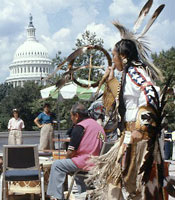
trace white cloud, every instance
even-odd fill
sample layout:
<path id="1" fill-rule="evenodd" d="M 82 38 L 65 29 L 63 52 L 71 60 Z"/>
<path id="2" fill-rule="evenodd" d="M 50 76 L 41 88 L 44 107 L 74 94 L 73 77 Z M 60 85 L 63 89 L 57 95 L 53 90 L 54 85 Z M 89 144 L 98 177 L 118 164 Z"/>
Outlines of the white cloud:
<path id="1" fill-rule="evenodd" d="M 148 35 L 151 46 L 152 51 L 154 52 L 158 52 L 162 50 L 167 50 L 173 46 L 175 46 L 175 21 L 163 20 L 165 21 L 160 21 L 154 24 L 154 25 L 149 31 Z"/>
<path id="2" fill-rule="evenodd" d="M 92 24 L 88 24 L 85 30 L 89 30 L 90 32 L 94 32 L 96 33 L 98 38 L 102 38 L 104 40 L 104 44 L 105 48 L 113 48 L 114 45 L 120 38 L 119 32 L 118 34 L 117 31 L 113 30 L 104 24 L 97 24 L 94 22 L 90 23 Z M 78 37 L 79 39 L 81 36 L 81 34 L 79 34 Z"/>
<path id="3" fill-rule="evenodd" d="M 78 1 L 75 1 L 74 5 L 69 4 L 67 7 L 72 6 L 72 10 L 70 11 L 71 15 L 71 25 L 67 27 L 69 28 L 64 27 L 58 30 L 50 36 L 42 35 L 43 42 L 48 49 L 52 56 L 54 57 L 56 53 L 58 50 L 62 52 L 64 54 L 63 55 L 67 56 L 71 53 L 72 49 L 75 45 L 75 41 L 77 37 L 77 35 L 82 34 L 86 27 L 88 23 L 90 23 L 97 17 L 98 13 L 97 9 L 95 9 L 94 5 L 89 6 L 88 8 L 84 5 L 83 7 L 82 1 L 76 0 Z"/>
<path id="4" fill-rule="evenodd" d="M 126 0 L 128 1 L 120 0 L 113 0 L 109 7 L 109 11 L 110 15 L 114 20 L 116 19 L 122 22 L 123 23 L 125 23 L 125 25 L 133 23 L 136 18 L 137 14 L 139 11 L 138 5 L 135 5 L 132 0 Z"/>
<path id="5" fill-rule="evenodd" d="M 51 56 L 54 57 L 57 51 L 60 50 L 64 53 L 68 51 L 69 50 L 70 50 L 72 44 L 71 39 L 71 33 L 70 29 L 66 28 L 63 28 L 61 29 L 55 33 L 50 37 L 45 37 L 47 36 L 42 35 L 43 43 L 47 48 Z"/>
<path id="6" fill-rule="evenodd" d="M 1 51 L 4 52 L 0 54 L 0 69 L 1 71 L 0 76 L 4 78 L 10 73 L 8 72 L 6 63 L 9 64 L 9 57 L 11 60 L 13 56 L 12 55 L 14 54 L 11 55 L 12 52 L 10 51 L 9 50 L 10 43 L 7 37 L 3 37 L 0 41 L 0 43 Z"/>
<path id="7" fill-rule="evenodd" d="M 81 28 L 86 27 L 87 24 L 93 22 L 97 15 L 98 15 L 98 11 L 92 6 L 88 7 L 82 7 L 81 5 L 81 7 L 73 9 L 71 13 L 72 15 L 72 28 L 73 28 L 77 29 L 76 28 L 80 29 Z"/>
<path id="8" fill-rule="evenodd" d="M 64 9 L 70 6 L 71 2 L 72 1 L 58 0 L 51 0 L 47 1 L 40 0 L 36 1 L 39 3 L 38 4 L 42 6 L 42 8 L 46 11 L 44 12 L 50 13 L 54 13 L 60 11 L 62 9 Z"/>
<path id="9" fill-rule="evenodd" d="M 167 15 L 170 15 L 169 10 L 170 12 L 171 4 L 172 4 L 173 7 L 174 1 L 170 0 L 171 1 L 168 1 L 172 3 L 167 5 L 166 5 L 164 9 L 158 18 L 152 26 L 146 35 L 146 37 L 150 45 L 152 52 L 158 52 L 162 50 L 166 50 L 173 46 L 174 45 L 175 47 L 175 42 L 174 38 L 175 34 L 175 20 L 173 20 L 167 19 Z M 136 4 L 136 1 L 132 0 L 122 1 L 124 0 L 113 0 L 109 7 L 109 11 L 111 18 L 119 20 L 122 24 L 131 30 L 132 30 L 133 25 L 140 11 L 145 3 L 145 0 L 139 1 Z M 158 6 L 163 3 L 168 4 L 161 0 L 155 1 L 148 15 L 143 22 L 142 26 L 140 28 L 140 32 L 142 29 L 148 21 Z M 171 19 L 173 14 L 171 11 Z"/>
<path id="10" fill-rule="evenodd" d="M 76 38 L 82 34 L 86 29 L 96 33 L 98 37 L 102 38 L 104 41 L 105 48 L 110 48 L 120 39 L 119 34 L 115 28 L 111 25 L 111 21 L 117 19 L 130 28 L 133 24 L 141 8 L 144 4 L 146 0 L 111 0 L 107 3 L 101 0 L 36 0 L 7 0 L 0 0 L 1 9 L 0 26 L 0 82 L 4 81 L 9 72 L 8 65 L 12 62 L 14 54 L 18 46 L 24 42 L 26 38 L 26 32 L 25 28 L 28 24 L 28 19 L 29 13 L 32 13 L 34 26 L 36 27 L 36 36 L 39 41 L 46 46 L 52 59 L 59 50 L 63 52 L 65 56 L 70 54 L 74 46 Z M 174 12 L 170 12 L 174 4 L 174 0 L 167 0 L 166 2 L 167 6 L 159 18 L 150 30 L 148 35 L 151 42 L 153 51 L 159 51 L 162 49 L 167 49 L 174 45 L 175 25 L 175 21 Z M 164 3 L 164 0 L 159 0 L 154 3 L 155 4 L 151 10 L 152 14 L 159 3 Z"/>
<path id="11" fill-rule="evenodd" d="M 66 37 L 70 35 L 70 29 L 66 28 L 62 28 L 62 29 L 55 33 L 54 32 L 53 39 L 58 40 L 56 39 L 61 39 L 61 40 Z"/>

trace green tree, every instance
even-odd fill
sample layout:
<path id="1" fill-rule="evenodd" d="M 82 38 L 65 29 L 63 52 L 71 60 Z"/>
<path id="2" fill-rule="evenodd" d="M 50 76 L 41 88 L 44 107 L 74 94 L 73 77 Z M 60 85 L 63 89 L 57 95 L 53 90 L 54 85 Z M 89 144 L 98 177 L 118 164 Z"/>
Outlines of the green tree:
<path id="1" fill-rule="evenodd" d="M 62 56 L 62 52 L 60 51 L 58 51 L 55 58 L 52 59 L 52 64 L 54 67 L 55 70 L 58 66 L 59 65 L 67 58 Z M 49 79 L 53 86 L 53 83 L 56 83 L 60 78 L 61 80 L 61 74 L 65 72 L 67 69 L 67 64 L 65 63 L 58 72 L 59 73 L 57 73 L 50 79 Z"/>
<path id="2" fill-rule="evenodd" d="M 60 51 L 58 51 L 55 58 L 52 59 L 52 64 L 54 67 L 55 68 L 60 64 L 67 58 L 62 56 L 62 52 Z M 66 65 L 63 65 L 62 70 L 66 70 Z"/>
<path id="3" fill-rule="evenodd" d="M 70 119 L 70 112 L 72 105 L 79 101 L 77 97 L 73 98 L 75 99 L 67 100 L 58 100 L 59 109 L 58 107 L 57 109 L 55 105 L 52 106 L 55 108 L 55 112 L 59 112 L 60 120 L 63 121 L 63 120 L 66 122 L 61 124 L 61 128 L 66 129 L 70 127 L 72 123 Z M 86 52 L 82 55 L 76 58 L 74 63 L 74 67 L 84 66 L 85 65 L 89 65 L 90 57 L 91 54 L 92 56 L 92 65 L 99 66 L 104 66 L 105 64 L 105 59 L 106 59 L 103 53 L 99 51 L 93 50 L 92 51 Z M 84 32 L 81 37 L 82 38 L 78 38 L 75 43 L 75 48 L 72 49 L 73 51 L 83 46 L 90 45 L 98 45 L 102 47 L 103 47 L 104 43 L 102 39 L 97 37 L 97 35 L 88 31 Z M 99 80 L 101 76 L 102 78 L 103 71 L 98 69 L 92 69 L 91 78 L 91 80 L 97 81 L 97 79 Z M 75 72 L 75 77 L 80 77 L 87 80 L 88 79 L 89 69 L 85 69 L 80 71 Z M 58 52 L 53 60 L 52 59 L 54 66 L 57 66 L 66 58 L 62 57 L 62 52 Z M 57 75 L 57 80 L 62 78 L 61 74 L 67 70 L 67 65 L 64 65 L 61 72 Z M 80 102 L 86 104 L 86 108 L 87 107 L 89 106 L 89 102 Z M 49 100 L 52 104 L 53 100 L 50 99 Z M 52 81 L 54 82 L 55 77 Z"/>
<path id="4" fill-rule="evenodd" d="M 5 84 L 0 84 L 0 102 L 4 97 L 5 96 L 7 95 L 9 89 L 13 87 L 12 86 L 7 84 L 8 83 L 3 83 Z"/>
<path id="5" fill-rule="evenodd" d="M 85 66 L 89 65 L 90 61 L 90 56 L 92 59 L 92 65 L 95 66 L 105 66 L 105 56 L 102 51 L 92 50 L 87 52 L 86 52 L 82 55 L 77 57 L 74 63 L 74 65 L 75 67 L 80 66 Z M 104 45 L 104 41 L 100 38 L 98 38 L 95 32 L 93 33 L 89 32 L 91 31 L 86 31 L 82 34 L 81 38 L 79 38 L 76 40 L 75 47 L 73 50 L 77 49 L 83 46 L 90 45 L 97 45 L 103 47 Z M 95 81 L 99 80 L 102 76 L 103 72 L 103 70 L 96 69 L 92 69 L 90 79 L 94 81 Z M 76 77 L 80 77 L 87 80 L 89 75 L 89 69 L 83 69 L 80 71 L 76 72 Z"/>
<path id="6" fill-rule="evenodd" d="M 171 82 L 171 87 L 175 87 L 175 78 L 174 80 L 175 74 L 175 48 L 173 47 L 166 51 L 162 51 L 158 54 L 156 53 L 152 54 L 152 58 L 154 62 L 154 64 L 160 68 L 165 78 L 163 83 L 158 83 L 162 89 L 164 85 L 165 85 L 168 79 L 172 74 L 173 78 Z M 166 108 L 167 116 L 168 123 L 169 127 L 172 131 L 175 130 L 175 106 L 174 95 L 170 94 L 169 96 L 168 94 L 168 100 Z"/>
<path id="7" fill-rule="evenodd" d="M 160 68 L 163 73 L 164 78 L 165 76 L 165 81 L 162 83 L 165 84 L 165 83 L 170 76 L 170 75 L 174 75 L 175 73 L 175 48 L 173 47 L 169 49 L 170 50 L 164 51 L 165 50 L 161 51 L 158 55 L 157 53 L 152 54 L 152 58 L 154 62 L 155 65 Z M 174 79 L 171 84 L 173 85 L 175 84 Z"/>
<path id="8" fill-rule="evenodd" d="M 25 130 L 32 130 L 33 126 L 33 121 L 36 116 L 37 113 L 32 113 L 31 104 L 38 99 L 40 99 L 40 86 L 36 84 L 33 82 L 26 82 L 24 85 L 24 87 L 17 87 L 15 88 L 11 87 L 8 89 L 6 94 L 0 102 L 0 114 L 1 130 L 7 130 L 7 127 L 8 121 L 12 115 L 12 109 L 16 108 L 19 109 L 20 113 L 20 117 L 24 120 L 25 124 Z"/>

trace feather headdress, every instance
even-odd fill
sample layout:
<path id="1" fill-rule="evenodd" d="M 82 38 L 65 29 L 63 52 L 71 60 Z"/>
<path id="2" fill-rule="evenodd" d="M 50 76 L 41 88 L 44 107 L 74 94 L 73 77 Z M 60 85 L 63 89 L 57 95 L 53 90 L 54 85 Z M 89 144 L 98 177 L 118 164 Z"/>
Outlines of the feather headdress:
<path id="1" fill-rule="evenodd" d="M 134 31 L 131 31 L 126 28 L 121 24 L 117 21 L 114 21 L 113 24 L 119 31 L 121 36 L 121 39 L 127 39 L 132 41 L 135 43 L 140 59 L 148 66 L 149 70 L 153 73 L 153 77 L 162 80 L 163 78 L 161 71 L 152 63 L 151 63 L 147 60 L 148 54 L 148 53 L 150 50 L 148 46 L 148 41 L 146 41 L 145 35 L 148 31 L 159 15 L 165 6 L 164 4 L 160 5 L 155 11 L 150 19 L 146 25 L 143 29 L 143 30 L 139 35 L 137 32 L 146 15 L 147 15 L 152 5 L 153 1 L 154 0 L 148 0 L 146 4 L 145 4 L 140 12 L 138 17 L 134 25 L 133 30 Z"/>

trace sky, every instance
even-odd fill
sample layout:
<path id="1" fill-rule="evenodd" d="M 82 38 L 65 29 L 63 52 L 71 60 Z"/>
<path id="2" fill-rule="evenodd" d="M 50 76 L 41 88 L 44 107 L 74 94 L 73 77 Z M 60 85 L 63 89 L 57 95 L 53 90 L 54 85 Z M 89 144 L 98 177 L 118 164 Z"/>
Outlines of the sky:
<path id="1" fill-rule="evenodd" d="M 112 25 L 112 21 L 118 20 L 129 29 L 132 29 L 134 23 L 140 11 L 146 0 L 29 0 L 0 0 L 0 83 L 4 82 L 9 74 L 9 66 L 12 61 L 16 50 L 26 39 L 26 31 L 29 21 L 29 13 L 31 13 L 33 17 L 33 23 L 36 29 L 36 34 L 37 40 L 41 43 L 48 49 L 50 58 L 54 58 L 57 52 L 61 51 L 64 56 L 68 56 L 72 51 L 75 46 L 76 39 L 80 37 L 82 33 L 88 30 L 96 33 L 98 37 L 104 39 L 104 47 L 107 49 L 113 47 L 116 42 L 120 40 L 120 36 L 116 28 Z M 154 4 L 140 29 L 140 32 L 154 11 L 159 5 L 164 3 L 166 6 L 147 34 L 147 38 L 150 43 L 150 47 L 153 53 L 156 52 L 158 53 L 162 50 L 167 50 L 173 46 L 175 46 L 175 0 L 154 0 Z"/>

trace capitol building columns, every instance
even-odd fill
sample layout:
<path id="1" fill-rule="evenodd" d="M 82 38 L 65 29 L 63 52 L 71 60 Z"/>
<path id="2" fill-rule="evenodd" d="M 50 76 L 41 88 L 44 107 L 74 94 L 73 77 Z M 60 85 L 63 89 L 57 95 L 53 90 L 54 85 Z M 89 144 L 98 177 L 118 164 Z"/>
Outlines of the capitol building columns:
<path id="1" fill-rule="evenodd" d="M 15 87 L 19 86 L 23 87 L 24 83 L 27 81 L 34 81 L 35 83 L 42 84 L 47 84 L 42 82 L 40 78 L 44 78 L 48 76 L 48 74 L 52 73 L 53 69 L 50 58 L 49 58 L 47 49 L 41 44 L 36 40 L 35 33 L 35 28 L 33 25 L 32 17 L 30 14 L 29 26 L 28 24 L 27 33 L 27 40 L 16 50 L 13 61 L 9 67 L 10 71 L 10 74 L 6 81 L 8 84 L 12 84 L 14 88 Z"/>

